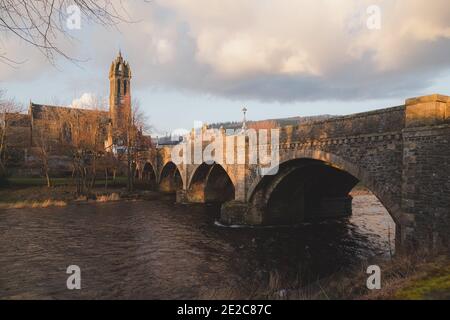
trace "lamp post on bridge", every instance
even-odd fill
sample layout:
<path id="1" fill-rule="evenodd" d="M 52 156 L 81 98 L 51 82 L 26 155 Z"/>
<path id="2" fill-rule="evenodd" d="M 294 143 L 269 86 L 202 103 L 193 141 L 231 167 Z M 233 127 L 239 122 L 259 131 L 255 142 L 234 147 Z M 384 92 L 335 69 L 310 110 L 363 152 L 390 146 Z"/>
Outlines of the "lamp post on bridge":
<path id="1" fill-rule="evenodd" d="M 246 120 L 246 116 L 247 108 L 244 106 L 242 110 L 243 114 L 242 132 L 245 133 L 247 129 Z"/>

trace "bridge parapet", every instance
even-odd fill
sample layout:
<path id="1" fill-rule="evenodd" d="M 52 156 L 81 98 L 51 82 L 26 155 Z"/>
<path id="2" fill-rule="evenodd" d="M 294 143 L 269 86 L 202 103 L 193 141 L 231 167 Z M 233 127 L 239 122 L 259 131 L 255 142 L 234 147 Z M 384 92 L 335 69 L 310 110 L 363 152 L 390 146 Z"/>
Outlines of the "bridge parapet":
<path id="1" fill-rule="evenodd" d="M 409 99 L 406 100 L 406 127 L 409 128 L 440 125 L 450 123 L 450 97 L 437 94 Z"/>
<path id="2" fill-rule="evenodd" d="M 289 180 L 292 186 L 284 186 L 286 193 L 295 190 L 299 193 L 289 201 L 301 199 L 305 203 L 296 203 L 297 208 L 301 209 L 312 195 L 319 206 L 314 207 L 314 212 L 325 212 L 328 216 L 330 204 L 347 215 L 351 198 L 348 193 L 354 183 L 361 181 L 379 198 L 396 222 L 398 243 L 404 245 L 449 246 L 450 222 L 450 181 L 449 177 L 450 159 L 450 98 L 441 94 L 407 99 L 405 105 L 280 128 L 280 139 L 276 146 L 268 143 L 268 151 L 275 148 L 279 153 L 281 171 L 272 180 L 261 176 L 260 164 L 249 164 L 248 149 L 245 153 L 245 164 L 227 163 L 225 151 L 222 166 L 234 186 L 234 200 L 223 205 L 222 220 L 228 223 L 261 224 L 271 220 L 265 218 L 272 196 L 293 171 L 297 178 Z M 192 157 L 188 163 L 177 165 L 183 182 L 181 192 L 187 194 L 191 185 L 191 180 L 200 166 Z M 222 129 L 224 150 L 233 139 L 232 153 L 235 160 L 242 149 L 248 147 L 248 141 L 242 134 L 227 136 Z M 159 149 L 153 157 L 158 176 L 166 164 L 171 161 L 171 153 L 176 146 Z M 215 191 L 221 191 L 217 183 L 206 182 L 210 175 L 205 175 L 205 183 L 195 185 L 202 188 L 212 185 Z M 316 170 L 320 177 L 311 176 L 314 170 L 304 169 L 311 164 L 325 166 Z M 322 182 L 323 190 L 316 185 L 310 186 L 309 181 Z M 210 141 L 203 141 L 201 151 L 208 147 Z M 247 141 L 242 147 L 236 141 L 243 138 Z M 303 180 L 300 190 L 295 184 Z M 206 193 L 198 199 L 207 199 Z M 187 197 L 180 197 L 184 202 Z"/>
<path id="3" fill-rule="evenodd" d="M 337 117 L 321 121 L 312 122 L 295 126 L 289 126 L 281 128 L 280 138 L 281 142 L 289 143 L 291 142 L 300 142 L 314 140 L 321 140 L 334 138 L 341 139 L 364 136 L 375 136 L 379 134 L 384 135 L 391 132 L 400 132 L 405 126 L 405 105 L 395 107 L 345 116 Z"/>

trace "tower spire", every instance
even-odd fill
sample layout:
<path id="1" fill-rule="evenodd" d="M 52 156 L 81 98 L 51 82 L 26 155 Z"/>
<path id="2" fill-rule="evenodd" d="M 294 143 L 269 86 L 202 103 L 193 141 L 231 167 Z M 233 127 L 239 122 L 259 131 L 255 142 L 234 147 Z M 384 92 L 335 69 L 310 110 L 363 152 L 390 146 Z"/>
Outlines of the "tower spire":
<path id="1" fill-rule="evenodd" d="M 131 71 L 128 62 L 122 58 L 121 49 L 119 48 L 118 56 L 113 61 L 111 66 L 109 75 L 110 85 L 109 107 L 112 130 L 112 132 L 117 138 L 112 140 L 114 144 L 123 139 L 119 137 L 120 133 L 123 133 L 131 114 Z"/>

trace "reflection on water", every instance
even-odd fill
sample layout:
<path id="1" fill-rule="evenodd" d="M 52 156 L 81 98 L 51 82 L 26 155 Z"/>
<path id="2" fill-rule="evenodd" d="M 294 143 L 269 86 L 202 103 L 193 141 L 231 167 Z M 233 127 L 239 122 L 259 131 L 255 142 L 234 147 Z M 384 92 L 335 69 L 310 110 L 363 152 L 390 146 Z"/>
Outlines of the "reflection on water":
<path id="1" fill-rule="evenodd" d="M 0 212 L 0 298 L 65 298 L 69 299 L 98 298 L 125 298 L 166 299 L 197 298 L 200 291 L 217 289 L 227 286 L 250 286 L 256 275 L 263 277 L 268 271 L 276 271 L 282 274 L 297 273 L 300 267 L 311 280 L 338 270 L 365 257 L 388 254 L 389 250 L 388 240 L 393 241 L 393 223 L 380 203 L 372 195 L 361 195 L 354 198 L 353 217 L 301 225 L 296 227 L 258 228 L 224 228 L 214 224 L 217 208 L 200 205 L 179 205 L 170 200 L 123 202 L 69 206 L 62 208 L 5 210 Z M 66 290 L 66 267 L 73 264 L 81 268 L 82 290 Z"/>

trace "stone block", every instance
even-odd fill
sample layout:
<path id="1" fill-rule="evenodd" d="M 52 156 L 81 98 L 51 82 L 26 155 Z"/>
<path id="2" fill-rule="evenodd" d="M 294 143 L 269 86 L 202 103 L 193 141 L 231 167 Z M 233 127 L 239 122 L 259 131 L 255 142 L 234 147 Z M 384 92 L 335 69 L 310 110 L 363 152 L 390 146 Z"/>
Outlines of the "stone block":
<path id="1" fill-rule="evenodd" d="M 448 117 L 447 115 L 449 102 L 450 102 L 450 97 L 436 94 L 434 95 L 424 96 L 415 98 L 407 99 L 405 103 L 406 106 L 405 125 L 408 128 L 443 124 L 447 121 Z"/>
<path id="2" fill-rule="evenodd" d="M 187 203 L 188 201 L 187 202 L 186 191 L 184 190 L 177 190 L 176 193 L 176 202 L 179 203 Z"/>
<path id="3" fill-rule="evenodd" d="M 244 202 L 238 201 L 233 200 L 222 204 L 221 208 L 220 219 L 221 223 L 229 225 L 243 225 L 248 224 L 247 218 L 248 208 L 248 204 Z"/>

